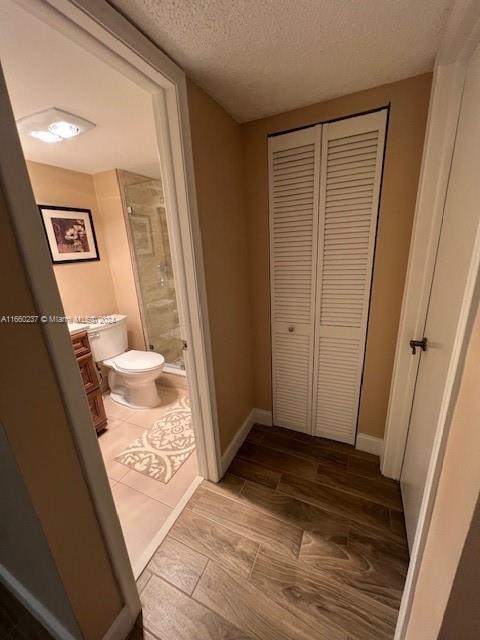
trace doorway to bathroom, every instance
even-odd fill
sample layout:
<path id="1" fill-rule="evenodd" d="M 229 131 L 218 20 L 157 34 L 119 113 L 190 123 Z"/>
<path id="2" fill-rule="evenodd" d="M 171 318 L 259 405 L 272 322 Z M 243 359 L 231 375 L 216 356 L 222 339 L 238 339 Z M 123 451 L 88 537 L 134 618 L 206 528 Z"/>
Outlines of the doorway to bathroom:
<path id="1" fill-rule="evenodd" d="M 119 72 L 117 57 L 72 34 L 72 24 L 60 23 L 45 2 L 26 3 L 35 12 L 9 0 L 1 4 L 0 55 L 37 209 L 23 237 L 31 236 L 49 263 L 49 282 L 41 288 L 64 306 L 45 326 L 53 351 L 58 350 L 58 367 L 74 365 L 69 374 L 58 374 L 66 397 L 79 409 L 72 411 L 72 424 L 104 533 L 112 552 L 112 562 L 128 583 L 125 550 L 137 578 L 203 476 L 216 481 L 219 476 L 218 443 L 212 401 L 208 327 L 202 325 L 202 273 L 198 272 L 192 231 L 195 227 L 185 169 L 173 163 L 182 150 L 171 142 L 180 126 L 159 75 L 152 80 L 125 64 Z M 122 541 L 112 507 L 114 503 L 123 533 Z M 99 489 L 108 480 L 111 496 Z"/>

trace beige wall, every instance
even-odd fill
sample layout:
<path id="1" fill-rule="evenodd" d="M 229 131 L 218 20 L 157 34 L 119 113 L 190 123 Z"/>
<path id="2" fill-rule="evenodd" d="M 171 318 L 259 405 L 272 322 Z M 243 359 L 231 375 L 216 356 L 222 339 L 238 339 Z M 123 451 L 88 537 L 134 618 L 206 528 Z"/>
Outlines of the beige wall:
<path id="1" fill-rule="evenodd" d="M 188 82 L 188 93 L 197 196 L 202 237 L 214 366 L 215 386 L 222 451 L 227 446 L 253 407 L 251 331 L 251 302 L 249 292 L 247 223 L 245 215 L 241 128 L 220 106 L 193 83 Z"/>
<path id="2" fill-rule="evenodd" d="M 264 409 L 271 410 L 271 357 L 269 295 L 268 192 L 267 139 L 268 134 L 353 114 L 391 104 L 373 280 L 371 307 L 366 352 L 364 381 L 360 405 L 359 431 L 376 436 L 383 437 L 401 302 L 407 263 L 431 84 L 431 74 L 426 74 L 242 125 L 245 149 L 245 186 L 249 231 L 248 241 L 249 247 L 250 283 L 252 302 L 254 394 L 254 406 Z"/>
<path id="3" fill-rule="evenodd" d="M 93 175 L 93 179 L 103 228 L 105 232 L 105 242 L 108 254 L 108 260 L 118 312 L 127 315 L 127 326 L 129 347 L 133 349 L 144 350 L 145 344 L 133 269 L 124 216 L 122 200 L 116 170 L 112 170 Z"/>
<path id="4" fill-rule="evenodd" d="M 480 608 L 479 604 L 480 584 L 480 499 L 477 503 L 456 575 L 443 620 L 438 640 L 456 640 L 461 635 L 462 640 L 478 640 L 480 636 Z"/>
<path id="5" fill-rule="evenodd" d="M 479 426 L 480 404 L 480 314 L 478 310 L 474 323 L 445 451 L 445 455 L 421 568 L 418 578 L 407 640 L 436 640 L 440 629 L 457 568 L 469 529 L 480 489 L 480 430 Z M 455 638 L 467 640 L 468 636 L 459 633 Z"/>
<path id="6" fill-rule="evenodd" d="M 49 548 L 51 556 L 83 637 L 92 640 L 101 640 L 123 607 L 123 602 L 98 522 L 90 492 L 85 480 L 57 379 L 46 345 L 40 323 L 34 324 L 2 324 L 0 335 L 4 376 L 0 388 L 0 413 L 5 435 Z M 2 313 L 9 315 L 35 315 L 39 313 L 33 299 L 2 194 L 0 189 L 0 270 L 9 276 L 2 279 Z M 91 422 L 86 422 L 85 428 L 91 429 Z"/>
<path id="7" fill-rule="evenodd" d="M 105 242 L 105 235 L 98 207 L 93 179 L 91 175 L 54 166 L 27 161 L 27 166 L 37 204 L 47 204 L 91 209 L 100 257 L 99 261 L 80 263 L 58 264 L 53 267 L 66 315 L 71 316 L 100 315 L 114 313 L 118 311 Z"/>
<path id="8" fill-rule="evenodd" d="M 80 639 L 81 635 L 69 601 L 51 554 L 46 538 L 34 509 L 20 471 L 2 425 L 0 423 L 0 486 L 2 490 L 0 494 L 0 566 L 5 569 L 44 606 L 49 610 L 76 639 Z"/>

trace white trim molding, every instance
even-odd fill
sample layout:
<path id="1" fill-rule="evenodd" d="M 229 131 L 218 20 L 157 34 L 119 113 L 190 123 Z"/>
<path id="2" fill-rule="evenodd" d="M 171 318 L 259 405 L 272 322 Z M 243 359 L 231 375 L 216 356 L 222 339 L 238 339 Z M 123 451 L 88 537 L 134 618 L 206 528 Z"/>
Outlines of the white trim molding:
<path id="1" fill-rule="evenodd" d="M 132 625 L 132 618 L 128 607 L 124 606 L 112 624 L 103 637 L 103 640 L 125 640 L 134 627 L 134 622 Z"/>
<path id="2" fill-rule="evenodd" d="M 258 424 L 266 426 L 272 426 L 272 412 L 267 410 L 257 408 L 253 408 L 234 436 L 221 458 L 222 477 L 226 473 L 233 459 L 247 437 L 253 425 Z"/>
<path id="3" fill-rule="evenodd" d="M 383 439 L 367 434 L 362 433 L 358 433 L 356 439 L 355 448 L 360 451 L 365 452 L 381 457 L 383 452 Z"/>
<path id="4" fill-rule="evenodd" d="M 255 409 L 252 409 L 236 433 L 227 447 L 221 458 L 222 477 L 226 473 L 232 461 L 248 435 L 252 427 L 255 423 Z"/>
<path id="5" fill-rule="evenodd" d="M 423 337 L 436 253 L 440 235 L 441 225 L 463 88 L 465 69 L 463 65 L 452 64 L 445 67 L 435 67 L 425 141 L 425 147 L 421 170 L 409 259 L 402 305 L 386 422 L 384 450 L 382 461 L 382 473 L 389 478 L 399 479 L 405 450 L 412 403 L 419 362 L 419 358 L 412 355 L 408 340 Z"/>
<path id="6" fill-rule="evenodd" d="M 77 640 L 49 609 L 48 609 L 19 581 L 10 573 L 6 567 L 0 564 L 0 580 L 7 588 L 39 622 L 50 634 L 56 640 Z M 125 636 L 118 636 L 118 640 L 126 637 Z"/>
<path id="7" fill-rule="evenodd" d="M 266 426 L 272 426 L 273 422 L 272 411 L 267 410 L 258 408 L 254 408 L 253 411 L 254 424 L 258 424 Z"/>

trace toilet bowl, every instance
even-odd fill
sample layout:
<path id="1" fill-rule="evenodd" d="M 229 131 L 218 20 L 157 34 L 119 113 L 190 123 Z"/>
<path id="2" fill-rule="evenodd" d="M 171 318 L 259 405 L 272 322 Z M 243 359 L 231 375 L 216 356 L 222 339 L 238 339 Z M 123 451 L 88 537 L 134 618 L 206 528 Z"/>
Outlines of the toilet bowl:
<path id="1" fill-rule="evenodd" d="M 160 403 L 160 399 L 155 382 L 163 368 L 165 360 L 163 356 L 154 352 L 131 350 L 102 362 L 108 369 L 108 381 L 111 392 L 110 396 L 113 401 L 123 405 L 138 409 L 155 407 Z"/>
<path id="2" fill-rule="evenodd" d="M 134 350 L 127 350 L 128 343 L 127 338 L 126 315 L 113 314 L 115 315 L 99 317 L 89 324 L 87 330 L 92 353 L 96 362 L 106 367 L 108 371 L 108 381 L 111 393 L 110 397 L 116 403 L 136 409 L 142 409 L 155 407 L 160 403 L 160 399 L 155 382 L 163 369 L 165 361 L 162 355 L 154 352 Z"/>

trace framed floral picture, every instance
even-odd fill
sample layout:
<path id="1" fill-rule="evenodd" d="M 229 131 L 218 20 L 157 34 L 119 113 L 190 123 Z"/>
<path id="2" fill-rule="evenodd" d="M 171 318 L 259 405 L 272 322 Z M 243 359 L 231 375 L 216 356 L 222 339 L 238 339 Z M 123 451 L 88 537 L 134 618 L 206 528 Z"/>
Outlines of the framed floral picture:
<path id="1" fill-rule="evenodd" d="M 46 205 L 38 205 L 42 219 L 53 263 L 67 263 L 100 260 L 92 218 L 91 210 L 87 209 Z"/>

